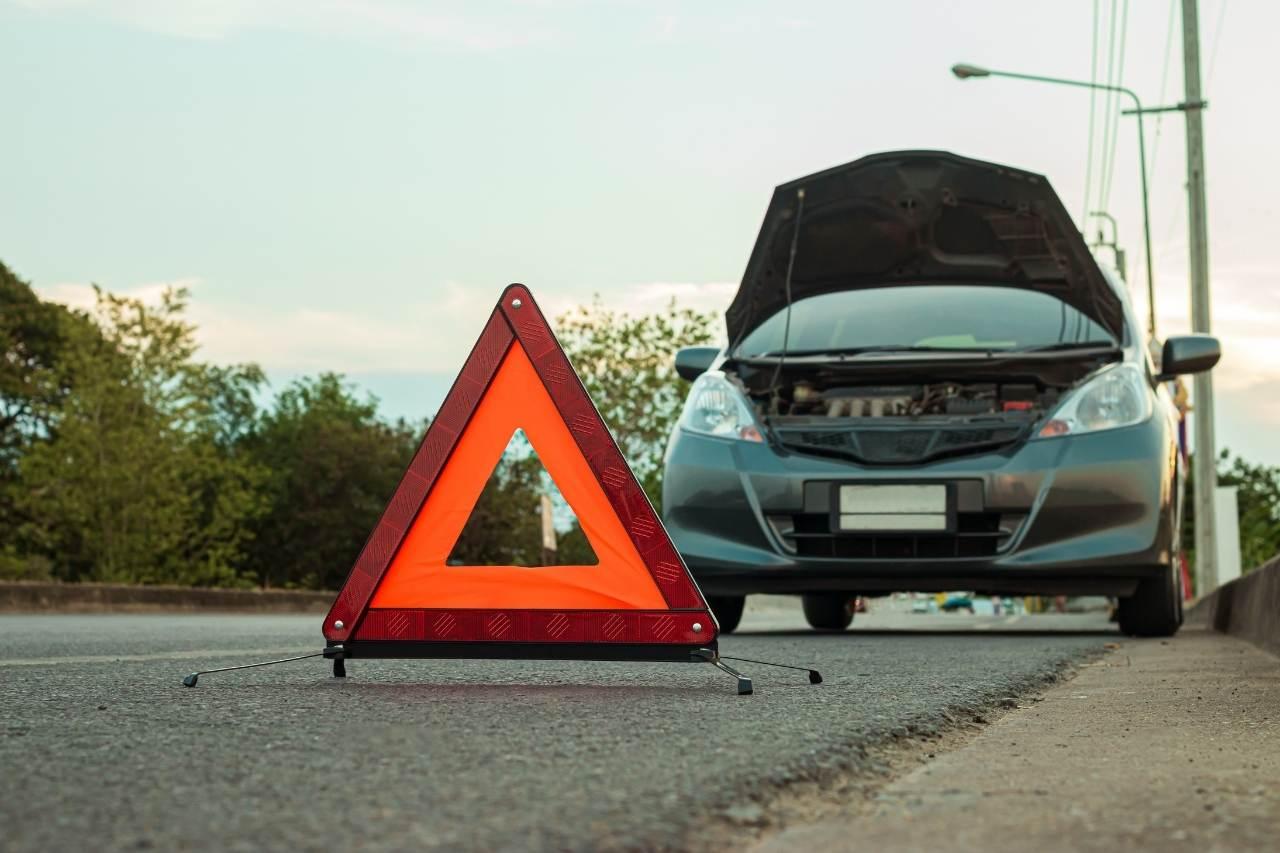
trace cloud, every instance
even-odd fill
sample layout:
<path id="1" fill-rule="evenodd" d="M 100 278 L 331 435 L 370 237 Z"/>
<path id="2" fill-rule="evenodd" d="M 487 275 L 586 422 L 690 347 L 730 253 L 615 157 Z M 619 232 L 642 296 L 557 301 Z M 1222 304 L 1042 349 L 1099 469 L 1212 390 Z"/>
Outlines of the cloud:
<path id="1" fill-rule="evenodd" d="M 584 298 L 576 295 L 539 292 L 539 302 L 545 314 L 552 319 L 598 298 L 603 307 L 609 310 L 635 316 L 663 311 L 674 300 L 677 307 L 711 313 L 714 317 L 713 334 L 723 344 L 724 328 L 721 318 L 738 287 L 736 282 L 651 282 L 638 284 L 618 284 L 597 288 L 594 295 Z"/>
<path id="2" fill-rule="evenodd" d="M 734 282 L 652 282 L 637 284 L 625 284 L 597 289 L 602 303 L 606 308 L 628 314 L 644 314 L 663 310 L 673 299 L 678 307 L 720 314 L 727 308 L 739 285 Z M 541 299 L 549 316 L 554 317 L 589 300 L 577 299 L 567 295 L 557 296 Z"/>
<path id="3" fill-rule="evenodd" d="M 386 370 L 412 363 L 416 368 L 431 350 L 411 325 L 386 322 L 346 312 L 305 309 L 282 311 L 264 311 L 221 308 L 193 308 L 192 317 L 197 323 L 202 357 L 217 362 L 255 362 L 274 370 L 348 372 L 366 370 Z"/>
<path id="4" fill-rule="evenodd" d="M 190 276 L 114 289 L 117 294 L 155 304 L 166 287 L 186 287 L 192 291 L 189 318 L 196 325 L 202 358 L 219 363 L 256 362 L 271 370 L 359 372 L 457 371 L 494 305 L 496 295 L 491 288 L 478 288 L 451 281 L 436 287 L 431 301 L 398 306 L 394 314 L 379 316 L 367 312 L 317 307 L 271 309 L 256 305 L 216 304 L 207 297 L 205 282 L 201 277 Z M 727 282 L 693 283 L 658 282 L 607 289 L 606 307 L 633 315 L 662 310 L 673 298 L 679 306 L 721 314 L 738 286 Z M 88 310 L 95 302 L 92 284 L 60 283 L 36 288 L 42 298 Z M 585 301 L 565 294 L 542 292 L 540 302 L 547 315 L 553 318 Z"/>
<path id="5" fill-rule="evenodd" d="M 450 11 L 447 4 L 426 4 L 395 0 L 17 0 L 28 8 L 53 13 L 80 13 L 115 21 L 140 29 L 178 37 L 198 39 L 222 39 L 244 32 L 268 30 L 313 33 L 332 36 L 389 37 L 431 42 L 472 50 L 497 50 L 548 41 L 555 33 L 535 18 L 499 20 L 475 15 L 468 6 L 457 6 L 467 12 Z"/>
<path id="6" fill-rule="evenodd" d="M 36 292 L 45 300 L 57 302 L 76 309 L 90 311 L 96 306 L 96 297 L 93 285 L 85 283 L 56 283 L 51 285 L 35 287 Z M 110 291 L 118 296 L 139 300 L 148 305 L 157 305 L 165 289 L 192 288 L 199 286 L 201 279 L 193 277 L 186 277 L 172 280 L 139 284 L 127 289 Z"/>
<path id="7" fill-rule="evenodd" d="M 492 308 L 492 298 L 482 301 L 458 298 L 459 287 L 449 297 L 429 304 L 400 304 L 393 315 L 381 316 L 353 310 L 310 308 L 264 310 L 249 306 L 204 306 L 198 301 L 193 304 L 192 318 L 197 324 L 202 357 L 217 362 L 254 361 L 271 370 L 302 372 L 457 372 Z"/>
<path id="8" fill-rule="evenodd" d="M 349 373 L 457 372 L 492 308 L 496 295 L 488 291 L 480 298 L 478 289 L 448 281 L 429 303 L 399 305 L 393 315 L 379 316 L 367 312 L 330 307 L 274 308 L 251 304 L 220 304 L 209 298 L 205 280 L 192 276 L 109 289 L 115 294 L 155 305 L 166 287 L 187 287 L 192 293 L 187 318 L 195 325 L 200 358 L 219 364 L 254 362 L 271 371 L 290 373 L 338 372 Z M 88 311 L 96 302 L 91 283 L 59 283 L 35 288 L 41 298 Z"/>
<path id="9" fill-rule="evenodd" d="M 629 313 L 648 313 L 662 309 L 673 300 L 679 307 L 721 313 L 728 307 L 738 287 L 736 282 L 677 283 L 667 282 L 655 282 L 613 289 L 611 292 L 624 294 L 619 298 L 615 297 L 606 300 L 607 305 Z"/>
<path id="10" fill-rule="evenodd" d="M 1271 296 L 1274 289 L 1274 271 L 1255 267 L 1224 267 L 1213 270 L 1211 330 L 1222 341 L 1223 359 L 1214 373 L 1216 387 L 1229 391 L 1239 391 L 1256 387 L 1267 382 L 1280 386 L 1280 304 Z M 1189 299 L 1163 298 L 1158 305 L 1161 336 L 1187 332 L 1191 329 Z M 1186 282 L 1173 279 L 1160 285 L 1164 294 L 1188 293 Z M 1268 409 L 1265 421 L 1280 426 L 1280 413 L 1272 414 Z M 1145 298 L 1138 312 L 1145 317 Z"/>

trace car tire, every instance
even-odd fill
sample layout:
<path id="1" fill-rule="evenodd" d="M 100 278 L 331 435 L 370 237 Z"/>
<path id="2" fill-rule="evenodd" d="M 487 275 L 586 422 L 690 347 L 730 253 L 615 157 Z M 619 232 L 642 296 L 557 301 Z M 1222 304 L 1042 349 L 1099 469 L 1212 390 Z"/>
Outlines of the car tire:
<path id="1" fill-rule="evenodd" d="M 810 626 L 817 630 L 837 632 L 846 630 L 854 619 L 854 596 L 845 594 L 807 594 L 802 596 L 802 604 L 805 617 Z"/>
<path id="2" fill-rule="evenodd" d="M 731 633 L 738 627 L 743 613 L 745 602 L 745 596 L 732 596 L 716 597 L 707 597 L 707 602 L 718 624 L 720 633 L 724 634 Z"/>
<path id="3" fill-rule="evenodd" d="M 1174 635 L 1182 624 L 1181 576 L 1179 571 L 1171 566 L 1157 578 L 1140 581 L 1133 595 L 1119 599 L 1118 614 L 1119 627 L 1123 633 L 1137 637 L 1166 637 Z"/>

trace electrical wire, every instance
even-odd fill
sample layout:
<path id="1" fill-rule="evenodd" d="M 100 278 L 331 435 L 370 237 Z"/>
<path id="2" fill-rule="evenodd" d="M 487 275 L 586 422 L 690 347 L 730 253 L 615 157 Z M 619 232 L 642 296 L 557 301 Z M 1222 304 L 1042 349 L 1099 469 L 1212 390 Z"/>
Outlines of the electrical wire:
<path id="1" fill-rule="evenodd" d="M 1163 66 L 1160 87 L 1159 103 L 1164 105 L 1166 98 L 1167 86 L 1171 62 L 1175 18 L 1178 0 L 1170 0 L 1165 42 Z M 1149 177 L 1154 177 L 1160 144 L 1164 113 L 1157 113 L 1156 117 L 1153 146 L 1148 168 Z"/>
<path id="2" fill-rule="evenodd" d="M 1106 209 L 1102 194 L 1106 184 L 1107 153 L 1110 147 L 1110 120 L 1116 94 L 1108 89 L 1103 96 L 1102 123 L 1102 137 L 1100 155 L 1099 183 L 1097 196 L 1099 209 Z M 1117 0 L 1111 0 L 1105 81 L 1107 86 L 1113 86 Z"/>
<path id="3" fill-rule="evenodd" d="M 1112 124 L 1109 154 L 1106 163 L 1101 200 L 1102 209 L 1108 209 L 1115 167 L 1121 103 L 1117 92 L 1115 110 L 1111 117 Z M 1124 81 L 1124 69 L 1127 41 L 1127 25 L 1129 6 L 1128 0 L 1123 0 L 1122 7 L 1118 55 L 1114 81 L 1109 85 L 1122 86 Z M 1137 120 L 1142 121 L 1141 116 L 1136 116 Z"/>
<path id="4" fill-rule="evenodd" d="M 1218 18 L 1216 22 L 1211 44 L 1210 53 L 1204 89 L 1206 94 L 1209 90 L 1213 79 L 1220 38 L 1224 23 L 1226 11 L 1228 5 L 1227 0 L 1221 0 Z"/>
<path id="5" fill-rule="evenodd" d="M 1168 245 L 1173 241 L 1177 233 L 1184 230 L 1187 201 L 1186 193 L 1178 193 L 1178 203 L 1169 208 L 1170 216 L 1160 245 Z M 1185 241 L 1181 241 L 1175 246 L 1180 252 L 1185 246 Z"/>
<path id="6" fill-rule="evenodd" d="M 1084 186 L 1084 205 L 1080 222 L 1082 231 L 1086 229 L 1090 208 L 1095 128 L 1095 112 L 1097 89 L 1090 89 L 1087 153 Z M 1090 70 L 1090 83 L 1097 84 L 1097 61 L 1099 4 L 1100 0 L 1093 0 L 1092 9 L 1092 32 Z"/>

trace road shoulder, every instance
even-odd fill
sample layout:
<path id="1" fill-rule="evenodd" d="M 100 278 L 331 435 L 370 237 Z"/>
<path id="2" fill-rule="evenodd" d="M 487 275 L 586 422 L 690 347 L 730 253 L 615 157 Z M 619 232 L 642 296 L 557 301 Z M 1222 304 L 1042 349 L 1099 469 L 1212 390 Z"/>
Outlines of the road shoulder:
<path id="1" fill-rule="evenodd" d="M 1110 656 L 1082 667 L 1077 677 L 1046 692 L 1042 700 L 1007 714 L 961 745 L 911 769 L 884 786 L 865 785 L 862 797 L 848 797 L 840 813 L 812 823 L 794 824 L 760 842 L 758 850 L 842 849 L 855 842 L 866 849 L 912 850 L 940 844 L 946 849 L 983 851 L 1148 849 L 1153 850 L 1270 850 L 1280 832 L 1280 660 L 1240 640 L 1201 630 L 1186 630 L 1173 640 L 1126 640 Z"/>

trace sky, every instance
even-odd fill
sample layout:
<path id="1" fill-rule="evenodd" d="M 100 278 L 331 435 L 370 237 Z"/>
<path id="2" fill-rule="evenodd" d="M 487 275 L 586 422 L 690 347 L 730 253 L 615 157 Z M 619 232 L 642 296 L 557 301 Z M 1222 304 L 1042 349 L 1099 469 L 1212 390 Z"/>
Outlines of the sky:
<path id="1" fill-rule="evenodd" d="M 947 70 L 954 63 L 1081 79 L 1121 79 L 1151 106 L 1182 100 L 1181 18 L 1169 0 L 807 2 L 576 2 L 572 0 L 431 3 L 380 0 L 0 0 L 0 258 L 48 298 L 85 306 L 92 284 L 146 297 L 173 283 L 190 287 L 203 357 L 215 362 L 260 362 L 277 387 L 309 372 L 339 371 L 379 397 L 388 416 L 431 416 L 506 282 L 526 282 L 550 316 L 593 297 L 627 311 L 653 310 L 669 299 L 721 314 L 732 297 L 774 185 L 875 151 L 937 147 L 1046 174 L 1075 216 L 1102 206 L 1116 216 L 1132 282 L 1144 282 L 1135 120 L 1085 90 L 999 79 L 957 81 Z M 1276 4 L 1201 0 L 1201 20 L 1214 329 L 1225 353 L 1216 374 L 1218 443 L 1252 460 L 1280 465 L 1280 299 L 1278 130 L 1271 76 L 1258 73 L 1280 25 Z M 1175 113 L 1146 120 L 1158 316 L 1161 336 L 1190 330 L 1183 119 Z M 1134 296 L 1139 317 L 1147 311 L 1142 287 Z"/>

